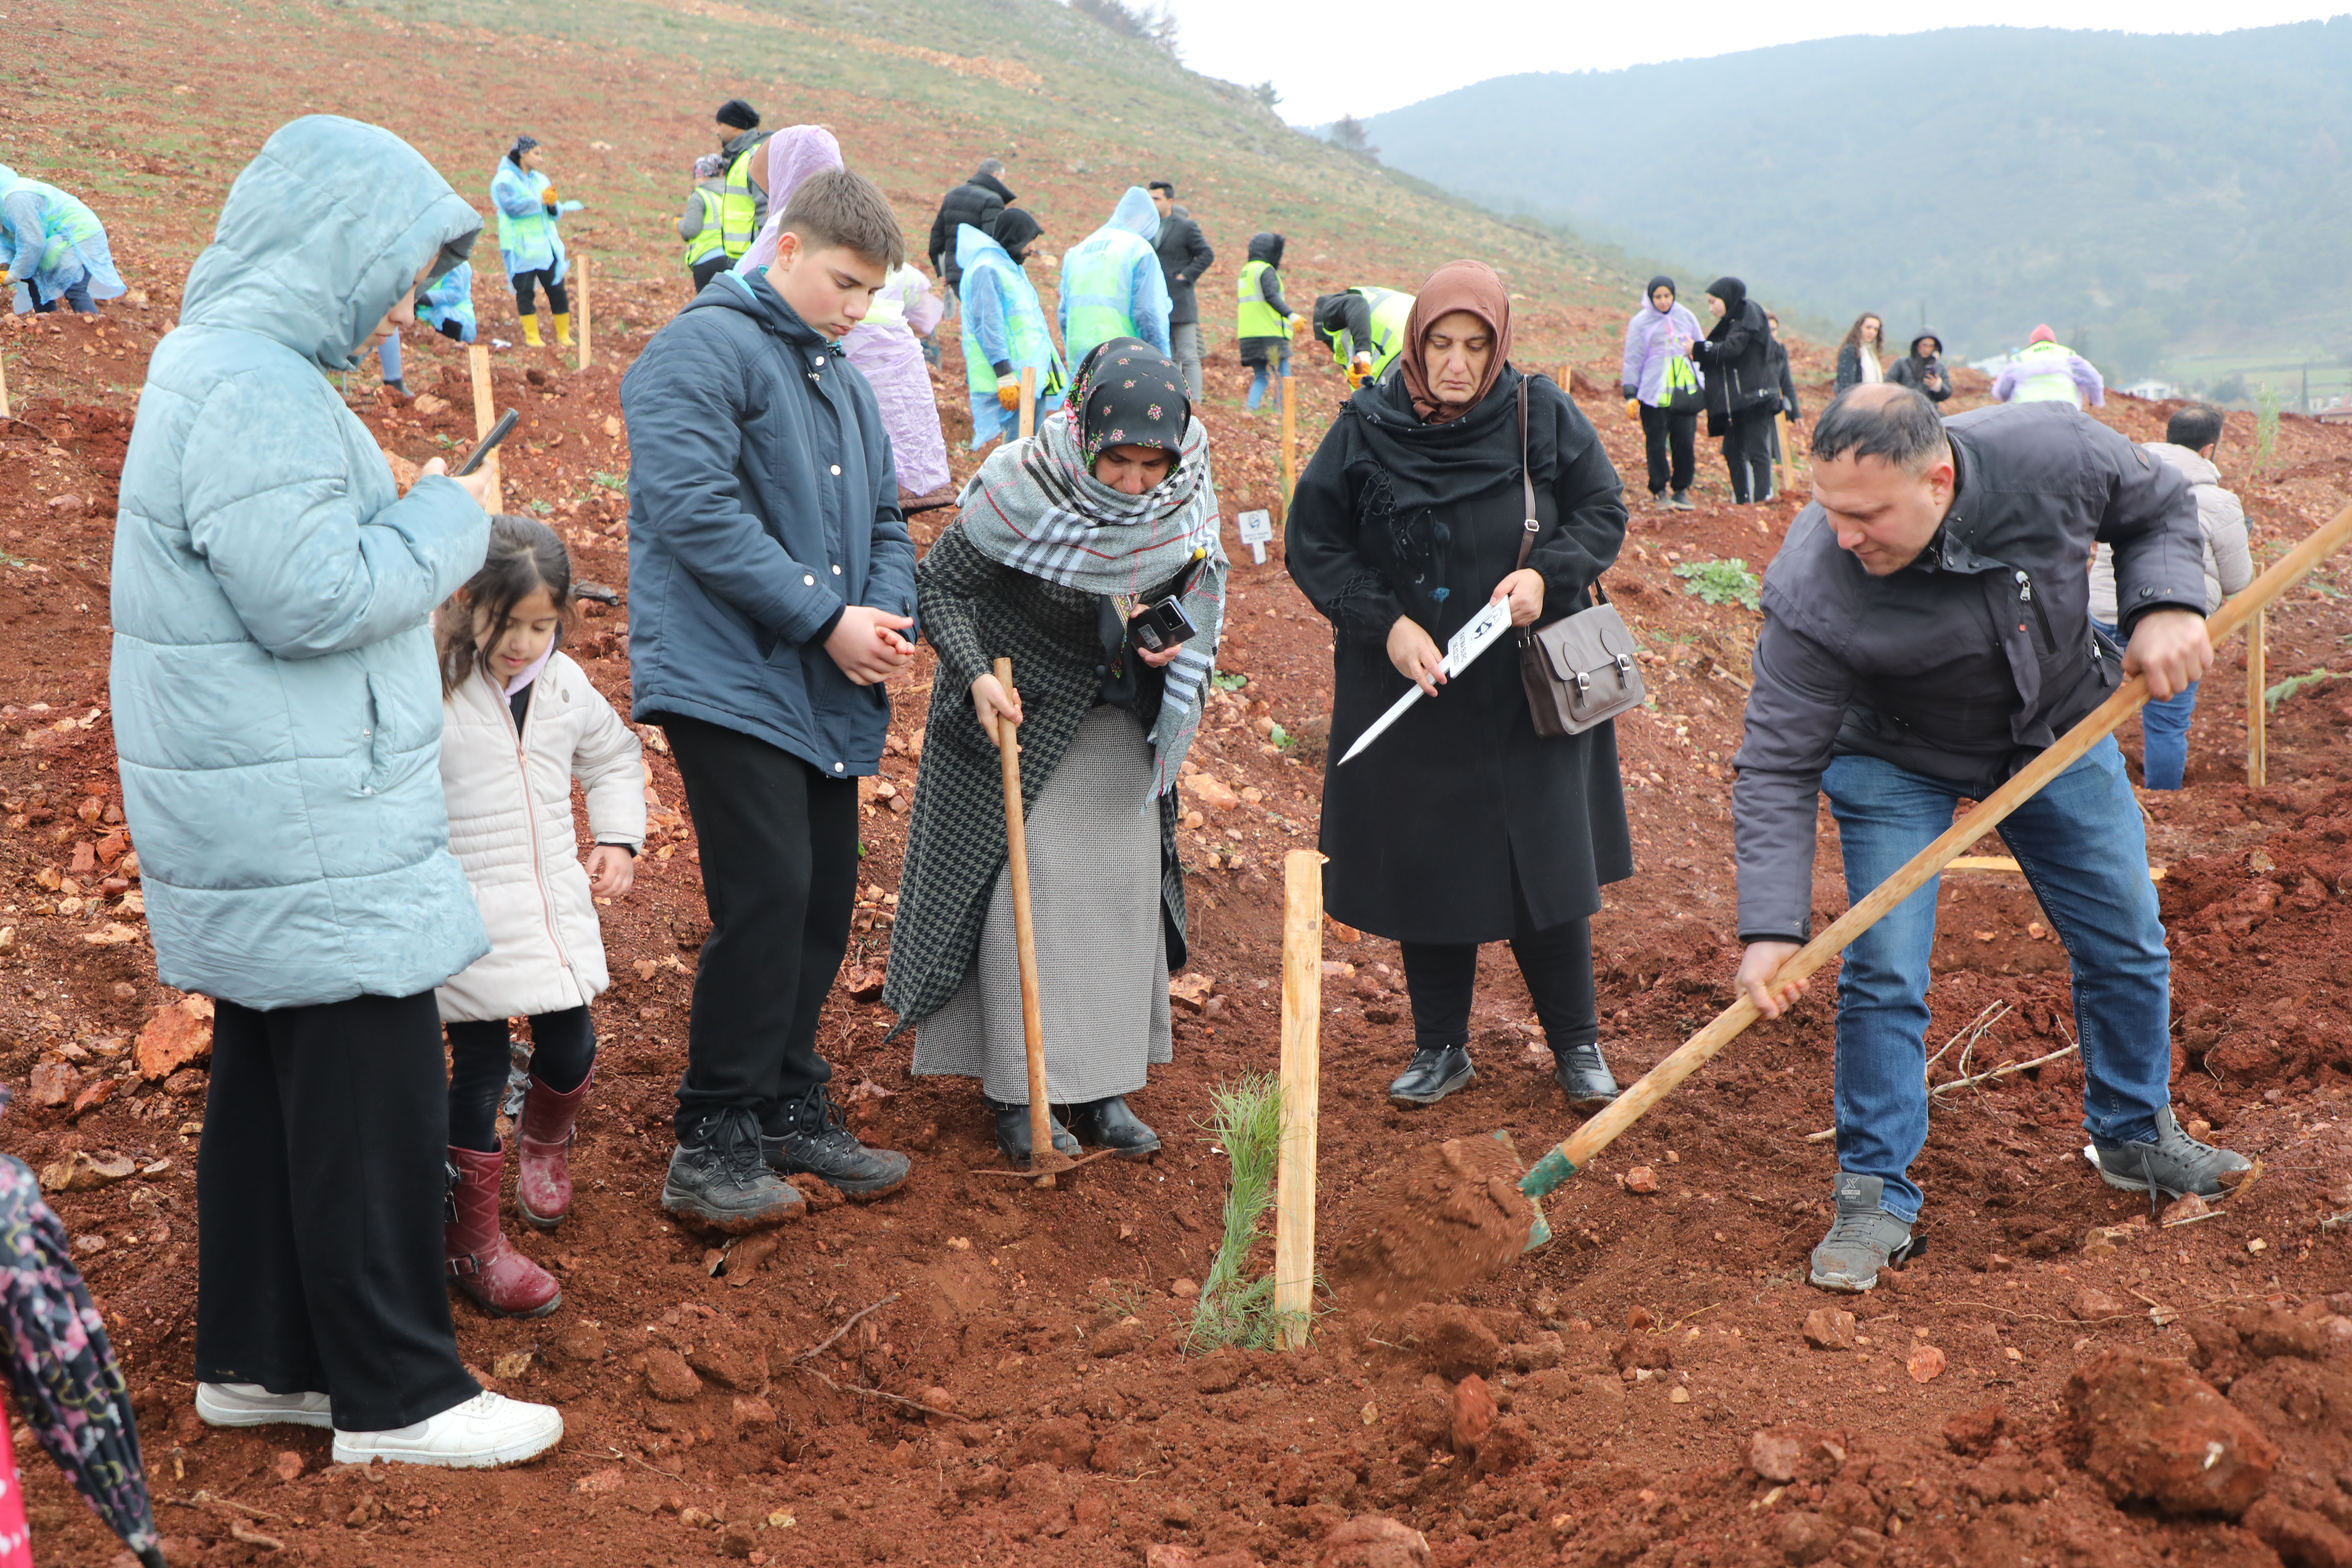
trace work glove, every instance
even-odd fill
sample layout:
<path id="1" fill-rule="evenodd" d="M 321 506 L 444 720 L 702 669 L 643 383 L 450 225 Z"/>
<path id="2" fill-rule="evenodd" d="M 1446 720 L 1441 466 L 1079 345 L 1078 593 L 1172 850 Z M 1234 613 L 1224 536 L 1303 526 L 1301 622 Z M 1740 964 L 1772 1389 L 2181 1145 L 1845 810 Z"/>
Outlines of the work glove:
<path id="1" fill-rule="evenodd" d="M 1288 318 L 1289 330 L 1295 337 L 1306 324 L 1306 319 L 1303 315 L 1294 312 Z"/>
<path id="2" fill-rule="evenodd" d="M 1626 412 L 1629 422 L 1640 423 L 1640 404 L 1636 396 L 1629 395 L 1625 401 Z"/>
<path id="3" fill-rule="evenodd" d="M 1349 369 L 1349 381 L 1351 388 L 1360 388 L 1372 380 L 1372 360 L 1370 353 L 1359 352 L 1351 359 Z"/>
<path id="4" fill-rule="evenodd" d="M 1018 408 L 1020 397 L 1019 386 L 1017 381 L 1007 379 L 1000 379 L 995 389 L 996 397 L 1002 406 L 1008 411 L 1014 411 Z"/>
<path id="5" fill-rule="evenodd" d="M 543 190 L 541 194 L 541 204 L 551 208 L 557 205 L 558 200 L 555 189 L 551 185 Z"/>

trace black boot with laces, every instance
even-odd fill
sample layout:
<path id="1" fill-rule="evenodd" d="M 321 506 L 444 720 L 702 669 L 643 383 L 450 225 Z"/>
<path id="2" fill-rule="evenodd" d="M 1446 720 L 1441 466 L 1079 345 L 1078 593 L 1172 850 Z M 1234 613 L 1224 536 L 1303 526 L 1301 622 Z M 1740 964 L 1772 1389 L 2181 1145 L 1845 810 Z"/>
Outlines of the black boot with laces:
<path id="1" fill-rule="evenodd" d="M 847 1129 L 830 1094 L 821 1086 L 808 1095 L 782 1108 L 782 1131 L 776 1134 L 762 1133 L 760 1142 L 762 1154 L 769 1167 L 784 1175 L 811 1174 L 827 1183 L 851 1201 L 868 1201 L 896 1191 L 908 1178 L 911 1165 L 905 1154 L 866 1147 Z"/>

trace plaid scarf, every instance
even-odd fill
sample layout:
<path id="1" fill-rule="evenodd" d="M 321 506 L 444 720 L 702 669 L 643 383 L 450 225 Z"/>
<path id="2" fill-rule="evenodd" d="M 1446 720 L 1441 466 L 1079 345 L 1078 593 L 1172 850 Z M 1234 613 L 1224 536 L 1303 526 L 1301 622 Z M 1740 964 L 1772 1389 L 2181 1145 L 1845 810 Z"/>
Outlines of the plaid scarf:
<path id="1" fill-rule="evenodd" d="M 1165 695 L 1150 737 L 1154 749 L 1153 798 L 1171 790 L 1199 723 L 1222 628 L 1227 570 L 1203 426 L 1192 419 L 1169 479 L 1141 496 L 1126 496 L 1096 479 L 1083 453 L 1075 413 L 1066 407 L 1047 416 L 1034 437 L 1007 443 L 990 456 L 960 497 L 961 528 L 971 543 L 992 561 L 1067 588 L 1110 597 L 1122 622 L 1133 618 L 1146 594 L 1176 578 L 1200 554 L 1204 560 L 1181 600 L 1197 633 L 1164 669 Z"/>

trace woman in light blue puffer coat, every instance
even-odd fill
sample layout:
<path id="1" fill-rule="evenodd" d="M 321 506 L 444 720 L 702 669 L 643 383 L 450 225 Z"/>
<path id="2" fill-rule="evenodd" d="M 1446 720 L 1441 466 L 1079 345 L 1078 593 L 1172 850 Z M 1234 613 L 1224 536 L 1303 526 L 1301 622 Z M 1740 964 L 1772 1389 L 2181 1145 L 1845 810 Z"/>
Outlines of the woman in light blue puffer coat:
<path id="1" fill-rule="evenodd" d="M 381 451 L 329 381 L 412 317 L 415 290 L 467 258 L 481 220 L 419 154 L 388 131 L 319 115 L 283 126 L 239 176 L 184 291 L 180 322 L 153 353 L 122 475 L 113 562 L 111 689 L 126 815 L 139 850 L 160 978 L 216 1000 L 214 1058 L 199 1166 L 198 1413 L 213 1426 L 332 1425 L 334 1458 L 485 1466 L 531 1457 L 561 1438 L 560 1415 L 482 1392 L 458 1358 L 441 1266 L 446 1104 L 435 987 L 488 951 L 479 913 L 448 842 L 437 761 L 442 711 L 429 613 L 482 563 L 489 525 L 474 484 L 444 477 L 437 460 L 402 499 Z"/>

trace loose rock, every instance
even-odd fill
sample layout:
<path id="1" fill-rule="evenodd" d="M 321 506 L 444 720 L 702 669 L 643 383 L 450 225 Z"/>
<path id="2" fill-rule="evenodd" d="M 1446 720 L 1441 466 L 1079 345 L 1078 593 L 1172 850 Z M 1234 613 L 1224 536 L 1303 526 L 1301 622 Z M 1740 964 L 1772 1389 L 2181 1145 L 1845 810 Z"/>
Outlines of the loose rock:
<path id="1" fill-rule="evenodd" d="M 138 1037 L 133 1056 L 142 1077 L 150 1082 L 159 1082 L 182 1068 L 208 1060 L 212 1050 L 215 1005 L 209 997 L 193 994 L 156 1011 Z"/>
<path id="2" fill-rule="evenodd" d="M 1637 1165 L 1626 1172 L 1623 1180 L 1623 1185 L 1627 1191 L 1639 1194 L 1655 1194 L 1658 1187 L 1657 1178 L 1650 1166 Z"/>
<path id="3" fill-rule="evenodd" d="M 1921 1344 L 1914 1350 L 1906 1363 L 1906 1371 L 1913 1381 L 1923 1384 L 1932 1381 L 1945 1371 L 1948 1358 L 1942 1350 L 1931 1344 Z"/>
<path id="4" fill-rule="evenodd" d="M 1451 1439 L 1455 1452 L 1466 1456 L 1475 1453 L 1495 1422 L 1498 1408 L 1484 1379 L 1475 1374 L 1462 1378 L 1454 1389 L 1449 1402 Z"/>
<path id="5" fill-rule="evenodd" d="M 1821 1307 L 1809 1313 L 1803 1323 L 1802 1333 L 1806 1342 L 1818 1351 L 1848 1351 L 1854 1348 L 1856 1320 L 1852 1312 L 1831 1307 Z"/>
<path id="6" fill-rule="evenodd" d="M 698 1396 L 702 1389 L 701 1379 L 676 1351 L 665 1346 L 656 1346 L 646 1353 L 646 1375 L 648 1391 L 656 1398 L 667 1403 L 686 1403 Z"/>
<path id="7" fill-rule="evenodd" d="M 1429 1568 L 1433 1555 L 1423 1534 L 1390 1517 L 1366 1514 L 1345 1521 L 1328 1532 L 1317 1548 L 1314 1568 Z"/>
<path id="8" fill-rule="evenodd" d="M 2172 1513 L 2216 1513 L 2235 1519 L 2265 1492 L 2281 1452 L 2250 1420 L 2181 1362 L 2118 1350 L 2105 1352 L 2072 1373 L 2063 1397 L 2074 1434 L 2088 1444 L 2086 1468 L 2116 1502 L 2144 1499 Z"/>
<path id="9" fill-rule="evenodd" d="M 2070 1310 L 2078 1321 L 2087 1322 L 2129 1315 L 2132 1310 L 2123 1300 L 2095 1287 L 2086 1287 L 2076 1292 L 2070 1303 Z"/>

